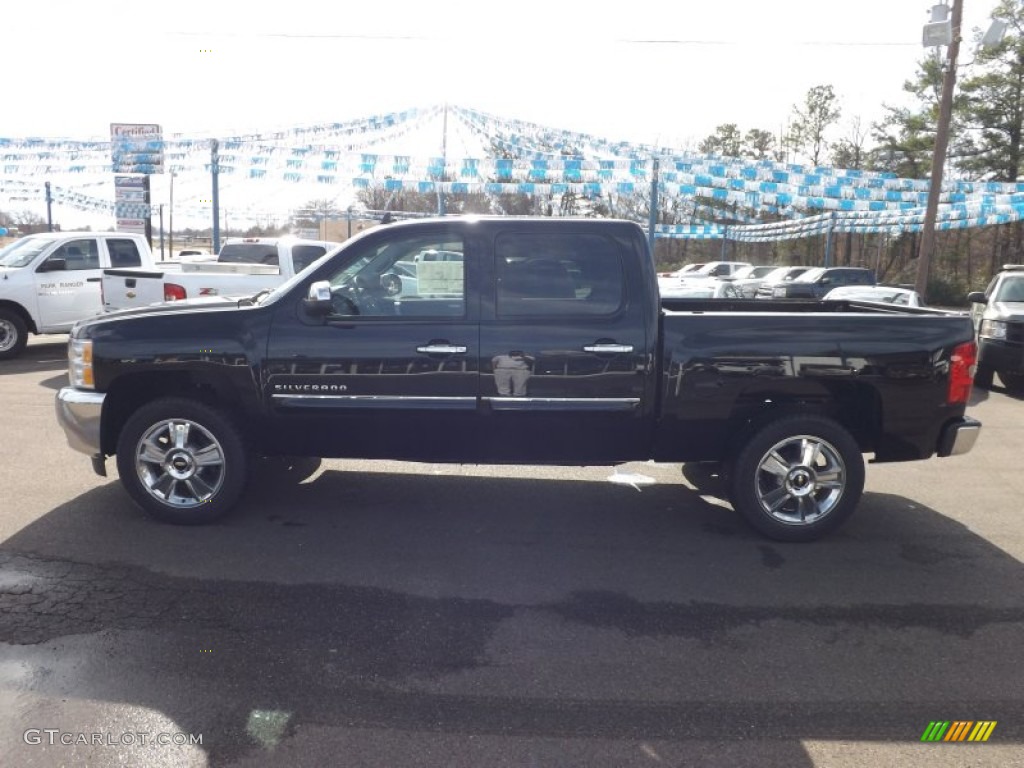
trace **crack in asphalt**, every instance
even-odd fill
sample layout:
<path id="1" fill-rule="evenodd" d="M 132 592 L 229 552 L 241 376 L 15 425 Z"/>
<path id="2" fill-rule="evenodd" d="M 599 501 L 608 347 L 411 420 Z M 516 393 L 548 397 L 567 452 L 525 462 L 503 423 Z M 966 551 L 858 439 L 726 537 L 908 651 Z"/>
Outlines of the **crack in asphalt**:
<path id="1" fill-rule="evenodd" d="M 863 604 L 815 606 L 747 606 L 702 602 L 642 602 L 618 593 L 603 591 L 576 592 L 561 602 L 525 607 L 478 599 L 418 597 L 377 588 L 318 584 L 291 585 L 225 581 L 213 582 L 158 574 L 137 566 L 82 564 L 0 552 L 0 642 L 31 646 L 63 635 L 95 633 L 104 630 L 139 630 L 174 627 L 247 633 L 342 634 L 349 638 L 347 645 L 367 649 L 378 663 L 395 650 L 389 667 L 396 675 L 431 670 L 449 671 L 473 666 L 482 655 L 486 640 L 499 622 L 525 610 L 556 615 L 567 621 L 586 626 L 617 629 L 628 636 L 673 636 L 697 639 L 706 644 L 740 627 L 772 621 L 787 621 L 827 627 L 847 625 L 901 629 L 917 627 L 965 638 L 993 624 L 1024 623 L 1024 609 L 969 605 L 935 604 Z"/>

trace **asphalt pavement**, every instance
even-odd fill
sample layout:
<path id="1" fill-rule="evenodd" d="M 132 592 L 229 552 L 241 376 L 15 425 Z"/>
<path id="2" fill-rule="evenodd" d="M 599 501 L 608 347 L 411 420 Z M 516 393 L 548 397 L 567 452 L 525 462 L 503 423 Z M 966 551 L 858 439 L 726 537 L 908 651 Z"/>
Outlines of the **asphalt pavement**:
<path id="1" fill-rule="evenodd" d="M 1000 390 L 976 392 L 969 413 L 985 423 L 979 442 L 968 456 L 868 467 L 866 492 L 856 515 L 840 532 L 812 544 L 780 544 L 753 534 L 724 502 L 714 480 L 675 465 L 637 463 L 621 468 L 656 480 L 636 487 L 608 481 L 613 469 L 466 466 L 333 460 L 298 487 L 255 482 L 234 516 L 212 527 L 179 529 L 145 519 L 112 476 L 97 478 L 85 457 L 70 450 L 54 418 L 53 395 L 66 380 L 63 340 L 34 340 L 24 358 L 0 364 L 0 750 L 3 765 L 312 766 L 1024 766 L 1024 402 Z M 986 743 L 921 742 L 933 721 L 996 721 Z"/>

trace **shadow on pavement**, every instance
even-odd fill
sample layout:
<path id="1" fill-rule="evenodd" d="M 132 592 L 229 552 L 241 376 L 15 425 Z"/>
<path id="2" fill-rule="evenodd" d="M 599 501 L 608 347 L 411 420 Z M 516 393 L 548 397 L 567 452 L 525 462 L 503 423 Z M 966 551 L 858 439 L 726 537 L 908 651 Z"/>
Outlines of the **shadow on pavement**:
<path id="1" fill-rule="evenodd" d="M 902 496 L 867 493 L 851 522 L 833 537 L 806 546 L 771 542 L 750 532 L 732 511 L 680 484 L 632 489 L 598 482 L 335 470 L 338 461 L 309 482 L 291 488 L 255 486 L 233 518 L 207 528 L 176 528 L 145 520 L 114 481 L 62 505 L 0 545 L 0 640 L 7 659 L 48 674 L 3 674 L 0 690 L 132 705 L 164 712 L 183 732 L 202 733 L 210 764 L 247 759 L 313 764 L 316 749 L 374 749 L 371 764 L 438 764 L 438 748 L 448 764 L 527 764 L 559 740 L 575 740 L 579 764 L 674 764 L 812 766 L 806 741 L 914 742 L 934 719 L 998 719 L 1000 744 L 1024 742 L 1024 672 L 1019 665 L 1024 577 L 1022 564 L 959 524 Z M 502 761 L 486 751 L 500 742 Z M 567 763 L 556 750 L 547 762 Z M 411 745 L 426 751 L 411 761 Z"/>
<path id="2" fill-rule="evenodd" d="M 67 369 L 67 337 L 62 337 L 61 341 L 52 341 L 30 343 L 21 355 L 11 360 L 0 361 L 0 376 L 25 373 L 37 371 L 58 371 Z"/>

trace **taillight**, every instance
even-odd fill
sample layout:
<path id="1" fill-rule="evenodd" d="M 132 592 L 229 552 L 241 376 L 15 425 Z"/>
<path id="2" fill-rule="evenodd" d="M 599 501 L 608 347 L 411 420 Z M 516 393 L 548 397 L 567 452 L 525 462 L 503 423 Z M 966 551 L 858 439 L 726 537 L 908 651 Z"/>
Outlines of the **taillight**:
<path id="1" fill-rule="evenodd" d="M 184 287 L 180 285 L 172 283 L 164 283 L 164 301 L 167 302 L 182 300 L 187 299 L 187 293 Z"/>
<path id="2" fill-rule="evenodd" d="M 950 361 L 950 369 L 947 399 L 947 404 L 960 404 L 967 403 L 970 397 L 977 360 L 977 344 L 972 341 L 961 344 L 954 348 Z"/>

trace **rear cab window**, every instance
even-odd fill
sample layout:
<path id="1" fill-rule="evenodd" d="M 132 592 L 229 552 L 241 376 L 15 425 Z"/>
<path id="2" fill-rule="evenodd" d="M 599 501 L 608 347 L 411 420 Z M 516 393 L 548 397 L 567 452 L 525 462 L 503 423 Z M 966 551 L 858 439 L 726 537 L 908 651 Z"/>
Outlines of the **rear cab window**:
<path id="1" fill-rule="evenodd" d="M 108 238 L 106 242 L 110 258 L 110 266 L 113 268 L 138 267 L 142 267 L 142 260 L 136 242 L 130 239 L 114 238 Z"/>

